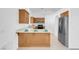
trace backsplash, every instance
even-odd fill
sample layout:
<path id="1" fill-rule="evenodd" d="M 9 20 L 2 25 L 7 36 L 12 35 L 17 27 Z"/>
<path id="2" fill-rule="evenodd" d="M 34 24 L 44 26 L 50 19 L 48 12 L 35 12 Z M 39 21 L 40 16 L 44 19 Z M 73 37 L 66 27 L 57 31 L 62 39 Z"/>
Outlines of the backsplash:
<path id="1" fill-rule="evenodd" d="M 33 25 L 38 26 L 36 25 L 41 25 L 45 26 L 45 23 L 33 23 Z"/>
<path id="2" fill-rule="evenodd" d="M 18 24 L 17 28 L 18 27 L 17 29 L 24 28 L 28 28 L 29 24 Z"/>
<path id="3" fill-rule="evenodd" d="M 46 29 L 45 28 L 45 23 L 33 23 L 32 25 L 34 29 L 39 29 L 38 26 L 41 26 L 41 29 Z M 42 27 L 43 27 L 44 28 L 42 28 Z"/>

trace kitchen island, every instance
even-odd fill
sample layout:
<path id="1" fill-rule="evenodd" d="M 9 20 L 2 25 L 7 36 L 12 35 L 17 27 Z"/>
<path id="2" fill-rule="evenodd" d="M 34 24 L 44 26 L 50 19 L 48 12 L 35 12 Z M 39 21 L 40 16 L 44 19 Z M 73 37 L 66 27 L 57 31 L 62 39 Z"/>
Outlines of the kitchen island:
<path id="1" fill-rule="evenodd" d="M 50 32 L 46 29 L 19 29 L 18 31 L 17 29 L 18 39 L 18 47 L 50 47 Z"/>

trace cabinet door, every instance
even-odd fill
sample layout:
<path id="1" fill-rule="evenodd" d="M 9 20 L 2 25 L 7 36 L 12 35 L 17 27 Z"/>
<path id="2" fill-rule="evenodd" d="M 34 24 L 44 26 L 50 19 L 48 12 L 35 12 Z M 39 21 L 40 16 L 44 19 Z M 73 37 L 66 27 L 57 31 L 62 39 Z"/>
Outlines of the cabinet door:
<path id="1" fill-rule="evenodd" d="M 26 38 L 25 33 L 19 33 L 18 36 L 18 43 L 19 47 L 26 47 L 26 43 L 27 37 Z"/>
<path id="2" fill-rule="evenodd" d="M 28 34 L 27 45 L 29 47 L 50 47 L 50 35 L 48 34 L 34 33 L 30 34 Z"/>
<path id="3" fill-rule="evenodd" d="M 45 23 L 45 18 L 39 18 L 31 17 L 31 23 Z"/>
<path id="4" fill-rule="evenodd" d="M 27 37 L 26 43 L 26 47 L 32 47 L 32 45 L 34 38 L 34 34 L 30 33 L 28 33 L 24 35 Z"/>
<path id="5" fill-rule="evenodd" d="M 35 18 L 35 23 L 45 23 L 45 18 Z"/>
<path id="6" fill-rule="evenodd" d="M 33 23 L 35 22 L 35 18 L 34 17 L 30 17 L 31 21 L 30 19 L 30 22 Z"/>
<path id="7" fill-rule="evenodd" d="M 42 47 L 50 47 L 50 35 L 48 34 L 39 33 L 35 34 L 35 35 L 34 39 L 35 37 L 34 42 L 35 46 Z"/>
<path id="8" fill-rule="evenodd" d="M 60 14 L 62 16 L 69 16 L 69 11 L 67 11 Z"/>
<path id="9" fill-rule="evenodd" d="M 29 15 L 25 9 L 20 9 L 19 12 L 19 23 L 29 23 Z"/>
<path id="10" fill-rule="evenodd" d="M 33 45 L 32 44 L 34 40 L 34 34 L 30 33 L 19 33 L 19 37 L 18 44 L 19 42 L 19 47 L 32 47 Z"/>

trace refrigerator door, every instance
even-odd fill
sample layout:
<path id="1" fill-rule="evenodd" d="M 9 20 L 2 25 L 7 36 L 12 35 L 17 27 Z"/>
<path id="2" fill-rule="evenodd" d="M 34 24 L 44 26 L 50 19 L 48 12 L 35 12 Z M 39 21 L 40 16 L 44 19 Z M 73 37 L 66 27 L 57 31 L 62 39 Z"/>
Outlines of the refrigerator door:
<path id="1" fill-rule="evenodd" d="M 58 39 L 64 46 L 68 47 L 68 17 L 67 16 L 63 17 L 65 16 L 59 18 L 59 28 L 58 35 Z"/>
<path id="2" fill-rule="evenodd" d="M 65 45 L 65 36 L 64 23 L 64 17 L 61 17 L 59 20 L 59 31 L 58 35 L 59 33 L 59 38 L 58 38 L 60 42 L 64 45 Z"/>

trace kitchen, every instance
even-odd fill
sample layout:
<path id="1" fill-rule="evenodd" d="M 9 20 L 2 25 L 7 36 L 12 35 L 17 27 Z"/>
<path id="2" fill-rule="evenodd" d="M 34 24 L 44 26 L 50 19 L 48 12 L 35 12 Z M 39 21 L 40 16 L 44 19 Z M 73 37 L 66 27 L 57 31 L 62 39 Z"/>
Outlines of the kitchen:
<path id="1" fill-rule="evenodd" d="M 44 47 L 50 47 L 50 31 L 49 33 L 48 29 L 44 28 L 46 27 L 45 24 L 45 19 L 46 21 L 45 17 L 41 16 L 43 17 L 38 17 L 32 16 L 28 13 L 30 12 L 26 12 L 28 11 L 24 9 L 19 9 L 19 24 L 26 24 L 27 22 L 28 26 L 25 27 L 18 30 L 17 29 L 18 39 L 19 47 L 24 48 L 33 47 L 31 48 L 36 47 L 41 47 L 39 48 Z M 27 13 L 27 17 L 26 15 Z M 32 8 L 31 7 L 31 9 L 32 9 Z"/>
<path id="2" fill-rule="evenodd" d="M 46 50 L 44 49 L 58 50 L 62 50 L 75 49 L 79 48 L 78 37 L 79 39 L 78 34 L 78 27 L 75 27 L 79 24 L 77 19 L 79 19 L 78 14 L 79 16 L 78 11 L 79 9 L 77 8 L 72 9 L 74 8 L 1 8 L 0 11 L 0 49 L 3 50 L 22 50 L 37 49 L 42 49 Z M 65 20 L 64 22 L 62 19 L 63 19 L 67 19 L 68 23 L 68 25 Z M 62 18 L 64 17 L 67 16 L 67 18 Z M 63 21 L 58 21 L 61 19 Z M 67 27 L 66 26 L 65 24 L 67 24 Z M 66 34 L 65 36 L 65 32 L 66 31 Z M 68 40 L 65 41 L 65 39 L 66 39 Z M 63 27 L 66 27 L 66 29 L 65 28 Z M 65 30 L 65 31 L 64 32 L 64 28 Z M 76 16 L 76 20 L 75 18 Z M 63 39 L 64 38 L 64 41 Z"/>
<path id="3" fill-rule="evenodd" d="M 25 24 L 25 27 L 21 28 L 17 30 L 18 40 L 18 45 L 19 49 L 23 49 L 21 48 L 26 49 L 28 48 L 33 49 L 52 49 L 52 48 L 55 49 L 56 49 L 56 47 L 54 48 L 53 48 L 52 44 L 53 45 L 54 40 L 55 40 L 57 39 L 54 39 L 54 35 L 53 34 L 52 29 L 48 29 L 47 26 L 49 27 L 52 26 L 51 28 L 54 26 L 50 25 L 48 26 L 47 22 L 46 24 L 47 20 L 49 21 L 51 21 L 46 18 L 47 16 L 56 13 L 54 12 L 60 9 L 59 7 L 58 9 L 56 8 L 52 9 L 54 8 L 29 8 L 30 12 L 30 13 L 25 9 L 19 9 L 19 24 Z M 57 45 L 60 44 L 62 46 L 57 46 L 57 48 L 58 49 L 60 49 L 63 45 L 61 43 L 57 43 Z M 66 49 L 66 47 L 65 47 L 62 49 Z M 53 12 L 51 11 L 54 10 Z"/>

